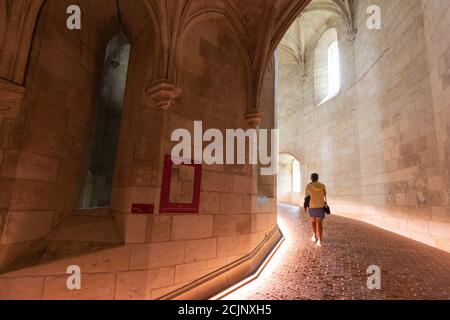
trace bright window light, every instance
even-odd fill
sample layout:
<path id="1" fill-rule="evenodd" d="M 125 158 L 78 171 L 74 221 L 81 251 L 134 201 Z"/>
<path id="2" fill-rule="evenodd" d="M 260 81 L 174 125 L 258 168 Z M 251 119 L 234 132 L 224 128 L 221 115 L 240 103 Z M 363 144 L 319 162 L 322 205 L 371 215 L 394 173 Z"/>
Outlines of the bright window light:
<path id="1" fill-rule="evenodd" d="M 300 164 L 298 160 L 294 160 L 293 163 L 292 170 L 293 170 L 292 174 L 293 180 L 293 192 L 300 192 L 301 185 Z"/>
<path id="2" fill-rule="evenodd" d="M 328 99 L 333 97 L 339 93 L 340 87 L 340 68 L 339 53 L 338 40 L 331 43 L 328 49 Z"/>

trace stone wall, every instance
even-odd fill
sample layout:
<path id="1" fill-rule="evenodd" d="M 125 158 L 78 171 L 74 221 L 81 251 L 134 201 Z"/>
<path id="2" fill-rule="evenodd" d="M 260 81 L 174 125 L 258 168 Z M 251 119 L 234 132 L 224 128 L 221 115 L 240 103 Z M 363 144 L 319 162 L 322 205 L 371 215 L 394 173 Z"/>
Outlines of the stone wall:
<path id="1" fill-rule="evenodd" d="M 168 246 L 178 252 L 179 259 L 167 260 L 175 275 L 170 286 L 155 291 L 155 295 L 168 292 L 241 258 L 252 251 L 276 226 L 276 199 L 258 202 L 255 171 L 251 165 L 203 165 L 202 174 L 200 204 L 200 214 L 190 215 L 160 215 L 155 217 L 147 230 L 149 246 L 163 250 Z M 202 121 L 204 131 L 211 128 L 219 129 L 225 137 L 225 129 L 246 129 L 248 125 L 245 120 L 245 110 L 241 107 L 247 104 L 249 91 L 248 84 L 248 70 L 242 55 L 242 49 L 226 21 L 221 18 L 194 21 L 187 29 L 183 38 L 181 60 L 179 74 L 179 84 L 183 90 L 183 94 L 176 106 L 165 115 L 162 125 L 163 154 L 170 154 L 175 142 L 170 142 L 172 131 L 181 128 L 187 129 L 193 134 L 194 121 Z M 162 172 L 162 160 L 157 171 Z M 164 220 L 164 230 L 160 227 Z"/>
<path id="2" fill-rule="evenodd" d="M 282 150 L 289 151 L 300 155 L 305 181 L 311 172 L 318 172 L 328 188 L 331 205 L 335 213 L 362 220 L 450 252 L 450 216 L 447 201 L 446 173 L 449 165 L 445 163 L 446 124 L 448 117 L 446 96 L 445 49 L 440 48 L 448 22 L 441 15 L 447 11 L 448 5 L 438 1 L 379 1 L 373 2 L 362 0 L 357 14 L 358 32 L 355 41 L 349 41 L 347 31 L 336 19 L 341 59 L 341 93 L 321 106 L 314 102 L 314 58 L 307 59 L 307 76 L 303 83 L 291 67 L 285 67 L 280 78 L 280 93 L 279 97 Z M 366 9 L 371 4 L 379 4 L 382 10 L 382 30 L 369 30 L 366 26 Z M 436 30 L 442 30 L 440 35 L 433 34 Z"/>
<path id="3" fill-rule="evenodd" d="M 134 4 L 128 13 L 140 27 L 127 25 L 125 16 L 125 29 L 138 32 L 130 34 L 131 48 L 114 177 L 111 210 L 123 241 L 115 247 L 97 251 L 95 246 L 87 253 L 77 256 L 64 255 L 64 250 L 79 245 L 70 242 L 58 252 L 57 260 L 0 274 L 0 298 L 59 299 L 140 299 L 158 298 L 251 254 L 276 228 L 276 198 L 258 197 L 257 167 L 249 165 L 203 165 L 199 214 L 159 214 L 164 155 L 170 154 L 175 143 L 169 140 L 174 129 L 184 128 L 193 131 L 194 121 L 203 121 L 203 129 L 216 128 L 224 133 L 226 129 L 249 128 L 245 116 L 250 94 L 250 69 L 243 50 L 242 44 L 228 20 L 223 15 L 201 14 L 192 19 L 183 32 L 177 83 L 184 93 L 167 111 L 156 107 L 148 92 L 155 82 L 162 66 L 158 59 L 159 39 L 150 26 L 150 18 L 143 23 L 136 22 L 145 9 Z M 25 93 L 23 125 L 27 128 L 22 145 L 18 145 L 18 151 L 2 153 L 2 173 L 12 171 L 7 165 L 14 163 L 14 176 L 5 175 L 13 185 L 12 201 L 5 201 L 6 228 L 1 242 L 30 246 L 42 240 L 68 218 L 77 220 L 77 206 L 86 165 L 94 103 L 100 79 L 109 34 L 96 19 L 86 19 L 94 24 L 74 33 L 55 27 L 65 22 L 64 15 L 58 15 L 67 3 L 57 0 L 48 0 L 44 6 L 35 39 Z M 80 266 L 84 283 L 82 291 L 68 291 L 66 285 L 66 268 L 70 265 Z M 272 112 L 272 118 L 266 117 L 267 123 L 274 123 L 273 73 L 269 73 L 268 97 L 263 97 L 265 109 Z M 133 214 L 131 208 L 134 203 L 155 204 L 154 214 Z M 93 232 L 75 226 L 71 233 L 73 237 L 82 240 Z M 16 255 L 8 255 L 4 262 L 5 267 L 26 251 L 21 246 Z M 218 288 L 238 280 L 239 272 L 227 277 Z M 9 160 L 10 154 L 19 156 L 18 164 Z M 93 16 L 102 15 L 91 7 Z M 4 255 L 7 251 L 3 246 L 1 251 Z M 99 218 L 91 215 L 90 221 Z M 80 3 L 87 6 L 92 1 Z"/>
<path id="4" fill-rule="evenodd" d="M 6 213 L 1 241 L 1 265 L 7 264 L 36 241 L 44 237 L 75 209 L 79 194 L 79 180 L 87 142 L 93 102 L 95 95 L 95 84 L 102 59 L 102 43 L 96 39 L 94 33 L 91 38 L 77 36 L 69 33 L 66 28 L 54 28 L 59 24 L 65 25 L 60 12 L 64 2 L 50 2 L 43 10 L 36 34 L 35 45 L 32 50 L 23 103 L 17 115 L 12 120 L 3 120 L 3 126 L 17 127 L 4 135 L 3 145 L 5 149 L 1 169 L 1 178 L 8 182 L 11 195 L 5 209 Z"/>
<path id="5" fill-rule="evenodd" d="M 433 177 L 429 182 L 430 189 L 439 194 L 442 201 L 432 208 L 433 223 L 428 226 L 434 233 L 439 234 L 441 239 L 438 239 L 438 245 L 448 248 L 450 243 L 448 239 L 450 232 L 448 226 L 450 222 L 450 206 L 449 201 L 450 179 L 450 139 L 450 40 L 449 36 L 450 18 L 450 3 L 445 1 L 430 1 L 422 0 L 424 24 L 424 30 L 430 81 L 433 106 L 434 110 L 433 114 L 437 139 L 437 147 L 441 172 L 440 176 Z"/>

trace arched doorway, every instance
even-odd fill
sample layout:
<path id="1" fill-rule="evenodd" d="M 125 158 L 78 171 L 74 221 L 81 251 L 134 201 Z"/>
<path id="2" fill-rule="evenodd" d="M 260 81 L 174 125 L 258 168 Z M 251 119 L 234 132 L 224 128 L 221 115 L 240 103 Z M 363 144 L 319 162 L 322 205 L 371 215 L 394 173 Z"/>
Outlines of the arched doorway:
<path id="1" fill-rule="evenodd" d="M 301 168 L 299 160 L 290 154 L 286 153 L 281 153 L 279 157 L 279 169 L 277 179 L 277 197 L 279 202 L 284 203 L 298 205 L 300 204 L 302 190 Z"/>

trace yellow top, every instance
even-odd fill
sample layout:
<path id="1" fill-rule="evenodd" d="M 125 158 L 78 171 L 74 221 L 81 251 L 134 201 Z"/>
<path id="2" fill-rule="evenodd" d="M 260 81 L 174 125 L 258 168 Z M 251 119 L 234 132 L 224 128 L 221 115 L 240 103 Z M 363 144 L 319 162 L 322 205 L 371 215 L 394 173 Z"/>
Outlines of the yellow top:
<path id="1" fill-rule="evenodd" d="M 325 204 L 326 189 L 325 185 L 319 182 L 314 182 L 307 185 L 305 193 L 305 197 L 310 196 L 310 208 L 323 208 Z"/>

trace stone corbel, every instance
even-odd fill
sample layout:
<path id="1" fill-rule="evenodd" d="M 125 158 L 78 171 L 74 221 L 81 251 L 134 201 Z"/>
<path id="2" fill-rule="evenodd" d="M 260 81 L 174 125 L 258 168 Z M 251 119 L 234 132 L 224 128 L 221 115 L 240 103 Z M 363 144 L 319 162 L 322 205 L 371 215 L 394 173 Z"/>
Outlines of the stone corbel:
<path id="1" fill-rule="evenodd" d="M 246 119 L 250 128 L 254 128 L 254 129 L 258 128 L 261 122 L 262 118 L 262 116 L 259 111 L 255 110 L 251 111 L 249 111 L 246 115 Z"/>
<path id="2" fill-rule="evenodd" d="M 156 108 L 163 110 L 167 110 L 175 104 L 177 99 L 181 96 L 183 89 L 177 88 L 175 84 L 167 80 L 163 80 L 156 83 L 151 86 L 146 90 L 147 96 L 150 100 L 152 105 Z"/>

